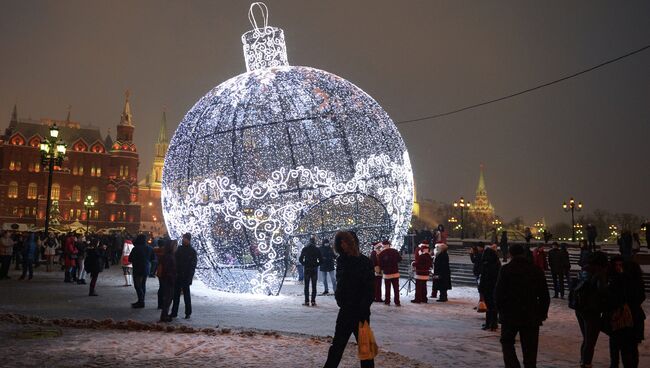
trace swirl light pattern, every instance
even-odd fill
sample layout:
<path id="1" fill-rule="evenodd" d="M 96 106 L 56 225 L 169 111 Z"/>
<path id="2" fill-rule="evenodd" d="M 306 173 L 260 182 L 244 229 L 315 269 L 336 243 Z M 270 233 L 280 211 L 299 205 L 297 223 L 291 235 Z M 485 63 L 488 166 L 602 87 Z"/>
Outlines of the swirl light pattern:
<path id="1" fill-rule="evenodd" d="M 301 247 L 313 233 L 318 239 L 331 238 L 338 229 L 356 229 L 362 243 L 385 238 L 400 242 L 408 227 L 412 211 L 413 181 L 410 160 L 403 141 L 393 122 L 377 102 L 349 81 L 318 69 L 283 65 L 275 67 L 261 67 L 227 80 L 209 92 L 190 109 L 174 134 L 164 162 L 162 204 L 166 223 L 172 237 L 178 237 L 187 231 L 193 234 L 193 242 L 199 254 L 198 277 L 212 288 L 226 291 L 277 294 Z"/>

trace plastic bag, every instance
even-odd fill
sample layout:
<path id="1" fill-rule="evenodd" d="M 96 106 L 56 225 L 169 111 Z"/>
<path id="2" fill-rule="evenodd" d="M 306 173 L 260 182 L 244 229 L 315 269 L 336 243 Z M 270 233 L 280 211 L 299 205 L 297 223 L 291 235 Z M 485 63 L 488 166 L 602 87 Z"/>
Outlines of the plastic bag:
<path id="1" fill-rule="evenodd" d="M 358 352 L 359 360 L 372 360 L 377 356 L 378 352 L 378 347 L 373 333 L 369 325 L 368 321 L 359 322 L 358 341 Z"/>

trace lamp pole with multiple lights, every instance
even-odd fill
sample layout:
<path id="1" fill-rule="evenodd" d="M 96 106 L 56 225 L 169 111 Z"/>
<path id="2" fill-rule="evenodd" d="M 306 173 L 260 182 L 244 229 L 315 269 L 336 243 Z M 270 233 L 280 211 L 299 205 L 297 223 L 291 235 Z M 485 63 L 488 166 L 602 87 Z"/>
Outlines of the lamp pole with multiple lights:
<path id="1" fill-rule="evenodd" d="M 66 146 L 64 142 L 58 138 L 59 134 L 59 128 L 54 124 L 49 128 L 50 137 L 42 141 L 40 144 L 41 162 L 43 166 L 47 165 L 49 170 L 48 175 L 48 182 L 46 202 L 45 227 L 46 236 L 49 232 L 50 215 L 52 184 L 54 167 L 55 165 L 61 167 L 66 153 Z"/>
<path id="2" fill-rule="evenodd" d="M 465 229 L 464 222 L 464 209 L 466 208 L 470 209 L 471 205 L 469 202 L 465 202 L 464 198 L 460 197 L 458 201 L 453 201 L 453 206 L 457 208 L 459 207 L 460 209 L 461 234 L 461 240 L 464 239 L 464 233 Z"/>
<path id="3" fill-rule="evenodd" d="M 94 206 L 95 205 L 93 197 L 91 195 L 87 195 L 87 196 L 84 201 L 84 206 L 86 210 L 86 222 L 87 220 L 86 234 L 88 233 L 89 229 L 90 212 L 91 210 Z"/>
<path id="4" fill-rule="evenodd" d="M 567 202 L 563 202 L 562 206 L 565 212 L 571 212 L 572 230 L 572 241 L 574 242 L 576 241 L 575 230 L 575 219 L 574 214 L 577 210 L 578 212 L 582 210 L 583 204 L 580 202 L 575 202 L 574 198 L 572 196 L 567 204 Z"/>
<path id="5" fill-rule="evenodd" d="M 452 231 L 455 230 L 456 224 L 459 221 L 454 217 L 453 216 L 448 219 L 448 222 L 450 230 L 450 234 L 452 234 Z"/>

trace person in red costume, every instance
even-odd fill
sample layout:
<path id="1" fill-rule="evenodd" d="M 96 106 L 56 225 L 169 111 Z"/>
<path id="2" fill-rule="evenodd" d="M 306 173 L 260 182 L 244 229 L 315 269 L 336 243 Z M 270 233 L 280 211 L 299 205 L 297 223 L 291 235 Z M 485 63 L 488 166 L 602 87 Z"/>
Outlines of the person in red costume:
<path id="1" fill-rule="evenodd" d="M 413 303 L 428 303 L 427 292 L 427 286 L 426 286 L 433 263 L 433 261 L 429 251 L 429 240 L 424 240 L 418 247 L 415 254 L 415 259 L 412 265 L 415 270 L 415 299 L 410 301 Z"/>
<path id="2" fill-rule="evenodd" d="M 375 286 L 374 297 L 374 302 L 383 302 L 381 296 L 382 274 L 379 259 L 379 255 L 382 249 L 382 242 L 378 242 L 372 245 L 373 250 L 370 255 L 370 259 L 373 265 L 374 269 L 374 276 L 375 274 L 374 281 Z"/>
<path id="3" fill-rule="evenodd" d="M 383 245 L 383 249 L 379 255 L 379 259 L 381 270 L 383 273 L 385 292 L 384 304 L 389 305 L 391 300 L 391 294 L 390 290 L 392 285 L 395 296 L 394 301 L 396 306 L 401 306 L 399 295 L 399 263 L 401 262 L 402 258 L 398 251 L 392 248 L 390 242 L 384 240 Z"/>

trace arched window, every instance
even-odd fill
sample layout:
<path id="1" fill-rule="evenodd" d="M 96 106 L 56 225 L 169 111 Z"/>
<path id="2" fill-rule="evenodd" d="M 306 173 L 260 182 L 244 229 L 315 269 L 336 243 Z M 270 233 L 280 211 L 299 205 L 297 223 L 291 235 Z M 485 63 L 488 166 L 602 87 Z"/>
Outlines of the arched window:
<path id="1" fill-rule="evenodd" d="M 53 183 L 52 186 L 51 192 L 51 196 L 50 196 L 52 200 L 59 200 L 60 194 L 60 185 L 57 183 Z"/>
<path id="2" fill-rule="evenodd" d="M 81 200 L 81 187 L 77 185 L 74 185 L 72 191 L 72 200 L 78 202 L 82 201 Z"/>
<path id="3" fill-rule="evenodd" d="M 97 203 L 99 202 L 99 192 L 97 187 L 94 186 L 90 188 L 89 194 L 93 199 L 94 202 Z"/>
<path id="4" fill-rule="evenodd" d="M 38 193 L 38 188 L 37 184 L 32 182 L 28 184 L 28 189 L 27 198 L 30 199 L 37 199 Z"/>
<path id="5" fill-rule="evenodd" d="M 16 181 L 12 181 L 9 183 L 8 190 L 8 198 L 17 198 L 18 196 L 18 184 Z"/>

